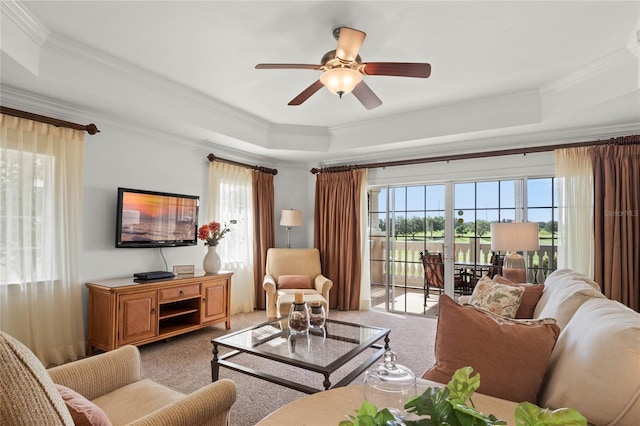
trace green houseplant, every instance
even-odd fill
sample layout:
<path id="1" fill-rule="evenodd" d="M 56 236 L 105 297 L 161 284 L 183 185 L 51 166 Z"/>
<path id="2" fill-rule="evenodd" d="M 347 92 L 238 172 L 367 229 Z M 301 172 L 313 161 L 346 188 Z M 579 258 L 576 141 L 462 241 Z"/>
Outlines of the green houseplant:
<path id="1" fill-rule="evenodd" d="M 505 421 L 497 419 L 493 414 L 485 415 L 474 407 L 471 396 L 480 387 L 480 374 L 470 377 L 473 371 L 471 367 L 464 367 L 455 372 L 450 382 L 443 388 L 429 387 L 423 393 L 408 400 L 405 405 L 406 411 L 420 418 L 416 420 L 403 420 L 395 418 L 387 408 L 379 409 L 365 400 L 355 416 L 349 415 L 349 420 L 342 421 L 338 426 L 438 426 L 442 425 L 457 426 L 507 425 Z M 553 411 L 541 408 L 529 402 L 518 403 L 514 416 L 517 426 L 552 426 L 556 425 L 573 426 L 586 426 L 587 421 L 578 411 L 568 408 L 562 408 Z"/>

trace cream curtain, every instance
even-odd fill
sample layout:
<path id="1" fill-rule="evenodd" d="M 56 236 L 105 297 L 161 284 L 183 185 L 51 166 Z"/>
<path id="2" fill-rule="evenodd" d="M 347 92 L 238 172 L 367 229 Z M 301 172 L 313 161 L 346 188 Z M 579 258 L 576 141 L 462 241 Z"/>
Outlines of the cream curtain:
<path id="1" fill-rule="evenodd" d="M 594 277 L 594 187 L 592 166 L 587 147 L 579 147 L 577 148 L 559 149 L 554 152 L 555 171 L 558 201 L 558 268 L 570 268 L 581 272 L 590 277 Z"/>
<path id="2" fill-rule="evenodd" d="M 0 329 L 15 337 L 31 349 L 46 366 L 77 359 L 85 354 L 82 294 L 80 271 L 82 215 L 84 132 L 50 125 L 0 114 Z"/>
<path id="3" fill-rule="evenodd" d="M 231 313 L 252 312 L 255 304 L 253 253 L 253 221 L 252 192 L 252 171 L 246 168 L 215 161 L 210 163 L 209 174 L 209 201 L 207 222 L 216 221 L 223 224 L 235 219 L 237 222 L 219 243 L 217 252 L 221 259 L 223 269 L 233 271 L 231 291 Z"/>

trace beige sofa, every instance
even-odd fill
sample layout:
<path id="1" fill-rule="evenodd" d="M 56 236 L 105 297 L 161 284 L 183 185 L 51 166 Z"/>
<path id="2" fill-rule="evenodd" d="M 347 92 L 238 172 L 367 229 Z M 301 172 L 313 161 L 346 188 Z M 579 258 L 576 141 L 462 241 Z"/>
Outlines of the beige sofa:
<path id="1" fill-rule="evenodd" d="M 179 426 L 208 425 L 221 426 L 229 424 L 229 411 L 236 398 L 236 388 L 231 380 L 219 380 L 188 395 L 172 390 L 142 377 L 139 350 L 134 346 L 125 346 L 112 351 L 66 364 L 47 370 L 29 349 L 7 334 L 0 332 L 0 424 L 4 426 L 45 425 L 74 425 L 74 419 L 79 424 L 84 424 L 77 421 L 78 410 L 69 410 L 56 384 L 66 386 L 98 406 L 99 415 L 89 413 L 95 418 L 103 418 L 104 413 L 112 425 L 175 425 Z M 92 403 L 83 402 L 80 411 L 92 411 Z"/>
<path id="2" fill-rule="evenodd" d="M 319 302 L 324 306 L 327 316 L 329 312 L 329 291 L 334 283 L 322 274 L 319 250 L 315 248 L 303 249 L 277 248 L 271 248 L 267 250 L 265 276 L 263 282 L 263 287 L 266 293 L 266 308 L 268 320 L 289 314 L 290 306 L 294 299 L 294 293 L 303 292 L 306 303 Z M 295 276 L 302 275 L 308 277 L 309 283 L 308 288 L 297 289 L 293 288 L 282 288 L 279 284 L 279 278 L 283 276 Z"/>
<path id="3" fill-rule="evenodd" d="M 552 272 L 545 281 L 545 287 L 534 311 L 534 318 L 555 318 L 561 330 L 551 355 L 538 400 L 538 406 L 554 408 L 569 407 L 579 410 L 592 425 L 613 425 L 636 426 L 640 424 L 640 314 L 617 302 L 604 298 L 597 283 L 580 273 L 566 268 Z M 459 302 L 464 303 L 468 299 L 462 298 Z"/>

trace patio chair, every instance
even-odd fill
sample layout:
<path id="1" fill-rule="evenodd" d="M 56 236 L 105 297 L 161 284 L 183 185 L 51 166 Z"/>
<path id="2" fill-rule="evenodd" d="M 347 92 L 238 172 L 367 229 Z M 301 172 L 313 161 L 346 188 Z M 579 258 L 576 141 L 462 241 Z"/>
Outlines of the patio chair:
<path id="1" fill-rule="evenodd" d="M 424 270 L 424 305 L 425 307 L 429 295 L 432 289 L 436 290 L 438 295 L 442 294 L 444 287 L 444 265 L 442 255 L 442 253 L 430 253 L 426 251 L 424 252 L 420 252 L 420 258 L 422 262 Z"/>

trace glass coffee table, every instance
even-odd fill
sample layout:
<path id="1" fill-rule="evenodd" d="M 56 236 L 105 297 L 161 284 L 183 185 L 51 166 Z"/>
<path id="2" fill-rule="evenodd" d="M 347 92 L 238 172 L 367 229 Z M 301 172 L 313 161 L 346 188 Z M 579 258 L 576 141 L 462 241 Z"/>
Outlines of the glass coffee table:
<path id="1" fill-rule="evenodd" d="M 375 362 L 389 349 L 389 329 L 327 319 L 323 328 L 313 329 L 302 335 L 291 335 L 287 326 L 287 317 L 273 320 L 213 339 L 213 358 L 211 362 L 212 381 L 218 381 L 220 365 L 221 366 L 306 393 L 311 394 L 325 390 L 346 386 Z M 323 385 L 324 390 L 298 383 L 229 360 L 241 354 L 248 354 L 324 375 Z M 373 354 L 353 368 L 347 375 L 334 384 L 329 380 L 332 374 L 366 350 L 374 350 Z M 230 352 L 219 356 L 219 346 L 230 348 Z"/>

